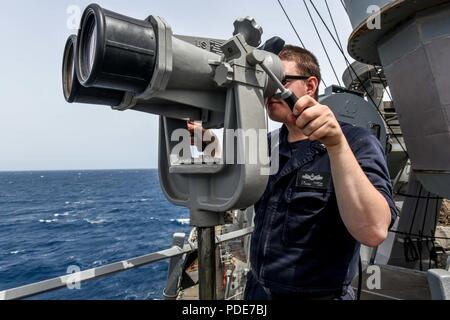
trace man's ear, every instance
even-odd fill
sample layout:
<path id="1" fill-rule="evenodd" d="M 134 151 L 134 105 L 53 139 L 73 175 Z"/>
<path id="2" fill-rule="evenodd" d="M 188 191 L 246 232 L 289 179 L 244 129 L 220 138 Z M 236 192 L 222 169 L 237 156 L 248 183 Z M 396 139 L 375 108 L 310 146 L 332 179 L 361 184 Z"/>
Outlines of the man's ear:
<path id="1" fill-rule="evenodd" d="M 318 79 L 314 76 L 311 76 L 307 81 L 307 94 L 314 98 L 316 97 L 316 93 L 318 89 L 319 83 Z"/>

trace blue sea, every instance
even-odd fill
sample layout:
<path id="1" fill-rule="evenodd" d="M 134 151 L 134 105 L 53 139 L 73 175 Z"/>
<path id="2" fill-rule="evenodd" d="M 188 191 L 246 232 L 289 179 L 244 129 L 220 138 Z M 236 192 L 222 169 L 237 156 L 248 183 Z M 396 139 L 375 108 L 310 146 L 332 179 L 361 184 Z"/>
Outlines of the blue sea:
<path id="1" fill-rule="evenodd" d="M 165 198 L 160 188 L 157 170 L 116 170 L 112 171 L 10 172 L 0 173 L 0 291 L 67 274 L 69 266 L 77 266 L 83 270 L 165 249 L 171 246 L 173 232 L 182 232 L 190 234 L 189 213 L 186 209 L 173 206 Z M 124 300 L 133 299 L 144 300 L 163 299 L 162 293 L 166 283 L 168 265 L 168 261 L 164 261 L 84 283 L 78 291 L 65 288 L 36 296 L 30 299 L 100 300 Z"/>

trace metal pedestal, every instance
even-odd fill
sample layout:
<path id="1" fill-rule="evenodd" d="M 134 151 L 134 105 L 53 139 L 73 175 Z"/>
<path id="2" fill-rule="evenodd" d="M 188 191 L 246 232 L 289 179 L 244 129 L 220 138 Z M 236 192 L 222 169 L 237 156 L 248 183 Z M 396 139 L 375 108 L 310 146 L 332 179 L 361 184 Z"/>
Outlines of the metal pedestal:
<path id="1" fill-rule="evenodd" d="M 216 272 L 215 236 L 215 227 L 197 227 L 198 239 L 198 262 L 199 284 L 199 300 L 216 300 L 216 280 L 215 276 Z"/>

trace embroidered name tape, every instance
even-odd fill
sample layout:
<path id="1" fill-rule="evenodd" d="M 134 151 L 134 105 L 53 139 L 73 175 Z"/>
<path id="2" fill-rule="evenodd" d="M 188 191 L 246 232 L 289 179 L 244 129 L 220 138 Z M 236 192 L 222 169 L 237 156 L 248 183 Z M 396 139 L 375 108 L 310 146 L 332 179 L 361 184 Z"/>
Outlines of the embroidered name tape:
<path id="1" fill-rule="evenodd" d="M 297 174 L 296 186 L 299 187 L 304 187 L 316 189 L 327 189 L 329 185 L 331 175 L 330 173 L 316 172 L 305 172 L 299 171 Z"/>

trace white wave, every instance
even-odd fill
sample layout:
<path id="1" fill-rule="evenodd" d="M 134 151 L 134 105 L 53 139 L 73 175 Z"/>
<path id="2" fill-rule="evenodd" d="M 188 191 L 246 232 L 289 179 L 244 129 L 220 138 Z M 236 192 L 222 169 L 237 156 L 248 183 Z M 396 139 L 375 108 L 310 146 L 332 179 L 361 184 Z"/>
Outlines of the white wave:
<path id="1" fill-rule="evenodd" d="M 182 225 L 189 225 L 190 223 L 190 219 L 188 218 L 181 218 L 177 219 L 173 219 L 169 220 L 172 222 L 176 222 Z"/>
<path id="2" fill-rule="evenodd" d="M 10 254 L 14 255 L 18 255 L 17 254 L 25 252 L 25 250 L 19 250 L 15 251 L 11 251 Z"/>
<path id="3" fill-rule="evenodd" d="M 71 203 L 74 205 L 82 205 L 91 204 L 95 202 L 94 200 L 82 200 L 73 202 Z M 71 202 L 66 202 L 66 204 L 70 204 Z"/>
<path id="4" fill-rule="evenodd" d="M 60 213 L 54 214 L 54 217 L 67 216 L 71 215 L 70 214 L 70 212 L 65 212 L 62 214 L 58 214 Z"/>
<path id="5" fill-rule="evenodd" d="M 42 223 L 51 223 L 56 222 L 59 220 L 57 219 L 53 219 L 49 220 L 51 219 L 43 220 L 45 219 L 40 219 L 39 222 Z"/>
<path id="6" fill-rule="evenodd" d="M 104 219 L 92 220 L 87 218 L 83 220 L 91 224 L 101 224 L 107 221 Z"/>
<path id="7" fill-rule="evenodd" d="M 151 296 L 156 294 L 154 293 L 156 292 L 151 291 L 150 293 L 149 291 L 144 299 L 145 300 L 150 300 Z M 153 300 L 157 300 L 159 299 L 155 299 Z"/>
<path id="8" fill-rule="evenodd" d="M 104 261 L 100 260 L 96 260 L 98 261 L 94 261 L 93 266 L 99 266 L 104 264 Z"/>

